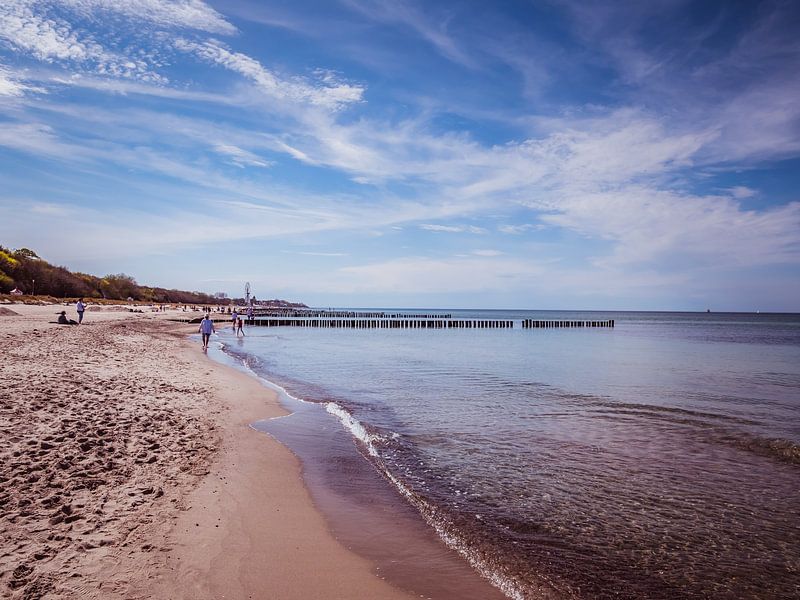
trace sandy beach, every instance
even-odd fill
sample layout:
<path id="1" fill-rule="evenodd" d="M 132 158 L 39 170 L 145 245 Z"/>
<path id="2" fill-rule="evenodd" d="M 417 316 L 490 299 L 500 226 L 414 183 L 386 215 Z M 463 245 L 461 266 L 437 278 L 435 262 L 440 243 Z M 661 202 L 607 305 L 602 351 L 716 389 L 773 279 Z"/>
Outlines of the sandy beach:
<path id="1" fill-rule="evenodd" d="M 333 537 L 302 483 L 299 460 L 275 440 L 248 427 L 254 420 L 283 415 L 275 395 L 253 378 L 212 361 L 186 335 L 196 329 L 164 320 L 167 313 L 132 313 L 121 307 L 90 307 L 83 326 L 56 326 L 56 313 L 65 308 L 74 319 L 74 307 L 9 305 L 0 317 L 0 565 L 0 597 L 17 599 L 60 598 L 136 599 L 151 598 L 343 598 L 412 598 L 377 577 L 371 564 L 347 550 Z"/>

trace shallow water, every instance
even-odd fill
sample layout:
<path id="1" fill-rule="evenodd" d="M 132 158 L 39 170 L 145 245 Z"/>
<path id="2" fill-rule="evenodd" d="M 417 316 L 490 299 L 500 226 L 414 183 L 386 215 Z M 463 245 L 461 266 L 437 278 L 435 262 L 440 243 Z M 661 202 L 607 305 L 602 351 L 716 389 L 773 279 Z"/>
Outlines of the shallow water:
<path id="1" fill-rule="evenodd" d="M 227 330 L 220 338 L 230 355 L 243 359 L 258 374 L 286 388 L 294 396 L 327 405 L 359 439 L 360 451 L 402 491 L 432 526 L 517 597 L 538 597 L 545 588 L 573 597 L 791 598 L 800 593 L 800 316 L 654 313 L 577 313 L 486 311 L 447 311 L 455 318 L 616 319 L 615 329 L 536 329 L 406 330 L 247 328 L 248 338 L 236 342 Z"/>

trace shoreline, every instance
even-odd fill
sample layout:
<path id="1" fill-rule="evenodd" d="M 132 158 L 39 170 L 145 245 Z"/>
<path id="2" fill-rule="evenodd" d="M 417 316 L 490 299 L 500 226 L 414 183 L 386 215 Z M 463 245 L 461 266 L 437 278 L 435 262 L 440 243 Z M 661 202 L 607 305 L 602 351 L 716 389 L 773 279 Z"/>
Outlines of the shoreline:
<path id="1" fill-rule="evenodd" d="M 366 598 L 407 599 L 413 597 L 380 579 L 370 562 L 349 551 L 335 539 L 303 483 L 299 461 L 284 445 L 249 426 L 255 421 L 284 414 L 274 393 L 254 378 L 206 357 L 187 337 L 195 328 L 163 321 L 170 314 L 134 314 L 108 308 L 90 310 L 82 326 L 68 327 L 50 323 L 62 305 L 30 306 L 3 305 L 20 316 L 0 316 L 4 389 L 0 391 L 0 430 L 12 443 L 0 450 L 4 492 L 0 498 L 0 589 L 11 598 L 218 598 Z"/>
<path id="2" fill-rule="evenodd" d="M 245 364 L 240 350 L 233 354 L 226 350 L 235 338 L 224 335 L 216 340 L 224 348 L 210 350 L 209 357 L 229 365 L 278 394 L 280 405 L 291 414 L 279 419 L 264 419 L 250 424 L 254 429 L 277 440 L 294 454 L 302 464 L 302 478 L 317 508 L 324 515 L 327 526 L 341 543 L 370 562 L 390 583 L 417 596 L 442 600 L 503 600 L 509 598 L 461 554 L 444 540 L 390 478 L 382 472 L 356 448 L 356 441 L 338 416 L 329 412 L 325 403 L 296 398 L 278 384 L 268 380 Z"/>

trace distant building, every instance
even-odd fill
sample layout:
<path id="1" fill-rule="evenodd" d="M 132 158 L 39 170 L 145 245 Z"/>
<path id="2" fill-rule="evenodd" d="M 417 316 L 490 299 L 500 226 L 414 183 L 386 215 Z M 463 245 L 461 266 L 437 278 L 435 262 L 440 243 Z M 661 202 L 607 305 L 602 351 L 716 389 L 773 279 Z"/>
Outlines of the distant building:
<path id="1" fill-rule="evenodd" d="M 214 297 L 218 299 L 227 299 L 228 297 L 227 293 L 223 292 L 218 292 L 214 294 Z"/>

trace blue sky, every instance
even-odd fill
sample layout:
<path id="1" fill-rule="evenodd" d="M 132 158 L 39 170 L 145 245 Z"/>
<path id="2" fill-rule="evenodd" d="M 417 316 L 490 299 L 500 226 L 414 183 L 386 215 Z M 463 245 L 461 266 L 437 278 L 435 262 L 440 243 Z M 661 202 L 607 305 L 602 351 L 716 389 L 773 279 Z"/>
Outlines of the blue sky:
<path id="1" fill-rule="evenodd" d="M 428 2 L 404 0 L 249 1 L 151 0 L 4 0 L 0 5 L 0 245 L 33 248 L 51 262 L 94 274 L 124 272 L 147 284 L 241 295 L 247 280 L 258 298 L 288 298 L 319 306 L 357 306 L 800 311 L 800 5 L 793 2 L 584 2 L 580 1 Z"/>

